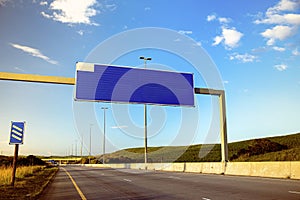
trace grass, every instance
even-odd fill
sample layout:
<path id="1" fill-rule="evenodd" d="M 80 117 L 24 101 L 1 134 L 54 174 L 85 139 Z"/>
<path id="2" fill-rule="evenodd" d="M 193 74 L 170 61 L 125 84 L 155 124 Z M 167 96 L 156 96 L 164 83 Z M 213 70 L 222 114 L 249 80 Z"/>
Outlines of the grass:
<path id="1" fill-rule="evenodd" d="M 257 155 L 248 157 L 241 157 L 233 161 L 250 161 L 248 162 L 257 161 L 300 161 L 300 147 L 296 148 L 294 148 L 280 151 L 276 152 L 272 152 L 261 155 Z"/>
<path id="2" fill-rule="evenodd" d="M 221 159 L 220 144 L 197 144 L 199 145 L 183 146 L 155 147 L 148 147 L 148 156 L 149 162 L 219 162 Z M 271 152 L 259 155 L 247 156 L 242 156 L 236 159 L 230 161 L 294 161 L 300 161 L 300 133 L 282 136 L 272 137 L 265 138 L 271 141 L 282 145 L 286 145 L 287 149 L 281 151 Z M 123 159 L 127 157 L 130 162 L 144 162 L 144 148 L 129 148 L 105 155 L 108 161 L 115 162 L 121 162 L 127 159 Z M 242 149 L 246 149 L 255 142 L 252 140 L 247 140 L 245 141 L 234 142 L 228 144 L 229 158 L 238 153 Z"/>
<path id="3" fill-rule="evenodd" d="M 0 199 L 19 199 L 17 200 L 37 199 L 47 185 L 56 173 L 58 169 L 57 167 L 52 168 L 48 168 L 39 166 L 35 166 L 31 167 L 20 167 L 17 170 L 17 175 L 14 187 L 10 186 L 11 168 L 0 168 L 0 179 L 1 177 L 0 184 L 1 182 L 0 189 Z M 6 181 L 4 185 L 2 181 Z"/>
<path id="4" fill-rule="evenodd" d="M 33 175 L 34 173 L 39 171 L 43 169 L 43 166 L 21 166 L 16 169 L 16 179 L 20 179 Z M 0 170 L 0 185 L 6 185 L 10 184 L 12 176 L 12 167 L 1 167 Z"/>

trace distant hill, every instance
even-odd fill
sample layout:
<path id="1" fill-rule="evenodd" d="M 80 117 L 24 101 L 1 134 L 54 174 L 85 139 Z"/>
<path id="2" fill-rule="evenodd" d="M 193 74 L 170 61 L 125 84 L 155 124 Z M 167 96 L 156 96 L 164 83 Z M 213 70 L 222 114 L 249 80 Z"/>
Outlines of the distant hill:
<path id="1" fill-rule="evenodd" d="M 229 143 L 228 146 L 230 161 L 300 161 L 300 133 L 289 135 L 256 139 L 237 142 Z M 216 162 L 221 161 L 220 144 L 201 144 L 197 145 L 185 146 L 148 147 L 148 158 L 149 162 L 157 163 L 158 162 Z M 140 163 L 144 162 L 144 148 L 129 148 L 105 155 L 106 163 Z M 97 159 L 102 160 L 102 155 Z"/>

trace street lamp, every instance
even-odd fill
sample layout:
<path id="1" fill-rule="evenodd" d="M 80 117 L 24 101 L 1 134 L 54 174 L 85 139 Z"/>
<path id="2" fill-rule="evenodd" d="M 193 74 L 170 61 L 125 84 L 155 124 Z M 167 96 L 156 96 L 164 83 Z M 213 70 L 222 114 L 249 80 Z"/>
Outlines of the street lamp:
<path id="1" fill-rule="evenodd" d="M 90 146 L 89 151 L 89 164 L 91 164 L 90 160 L 91 158 L 91 148 L 92 138 L 91 133 L 93 124 L 90 124 L 90 143 L 89 148 Z"/>
<path id="2" fill-rule="evenodd" d="M 106 110 L 109 108 L 105 107 L 100 108 L 103 109 L 103 115 L 104 113 L 103 120 L 103 124 L 104 122 L 103 127 L 104 132 L 103 137 L 103 159 L 102 163 L 105 164 L 105 141 L 106 127 Z"/>
<path id="3" fill-rule="evenodd" d="M 147 106 L 148 105 L 144 104 L 144 143 L 145 147 L 144 152 L 145 157 L 144 155 L 145 162 L 144 160 L 145 164 L 145 168 L 147 171 L 147 159 L 148 161 L 147 156 Z M 144 60 L 144 66 L 145 70 L 147 68 L 146 66 L 148 59 L 149 61 L 153 59 L 150 57 L 147 58 L 147 57 L 140 56 L 140 59 Z"/>

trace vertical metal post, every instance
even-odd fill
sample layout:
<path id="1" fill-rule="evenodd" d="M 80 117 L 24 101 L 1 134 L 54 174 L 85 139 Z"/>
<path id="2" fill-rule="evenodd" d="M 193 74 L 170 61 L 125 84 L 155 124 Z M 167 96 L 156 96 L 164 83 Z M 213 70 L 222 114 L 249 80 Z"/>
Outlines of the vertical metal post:
<path id="1" fill-rule="evenodd" d="M 224 167 L 225 170 L 226 168 L 226 163 L 228 160 L 228 150 L 227 131 L 226 111 L 225 92 L 224 90 L 217 90 L 206 88 L 194 88 L 195 94 L 214 95 L 218 96 L 219 100 L 220 118 L 220 125 L 221 145 L 221 162 L 225 163 Z"/>
<path id="2" fill-rule="evenodd" d="M 82 163 L 83 159 L 83 134 L 82 132 L 81 145 L 80 149 L 81 148 L 80 150 L 81 158 L 81 164 L 83 164 L 85 163 Z"/>
<path id="3" fill-rule="evenodd" d="M 15 178 L 16 171 L 17 165 L 18 154 L 19 148 L 19 144 L 15 144 L 15 149 L 13 163 L 12 177 L 11 180 L 11 186 L 14 186 Z"/>
<path id="4" fill-rule="evenodd" d="M 144 144 L 145 146 L 144 150 L 144 154 L 145 162 L 144 160 L 145 166 L 146 171 L 147 169 L 148 156 L 147 154 L 148 150 L 147 149 L 147 106 L 148 105 L 144 104 Z M 147 68 L 146 65 L 147 60 L 152 60 L 152 58 L 148 57 L 149 58 L 143 57 L 142 56 L 139 58 L 144 60 L 144 66 L 145 70 Z"/>
<path id="5" fill-rule="evenodd" d="M 144 143 L 145 147 L 144 151 L 145 157 L 145 168 L 147 171 L 148 156 L 148 154 L 147 156 L 148 152 L 147 147 L 148 147 L 147 142 L 147 106 L 145 103 L 144 108 Z M 144 59 L 144 67 L 146 70 L 146 59 Z"/>
<path id="6" fill-rule="evenodd" d="M 145 147 L 144 152 L 145 156 L 144 156 L 145 158 L 145 162 L 144 160 L 145 164 L 145 169 L 147 169 L 147 164 L 148 158 L 147 151 L 148 153 L 147 146 L 147 106 L 145 103 L 144 108 L 144 143 Z"/>
<path id="7" fill-rule="evenodd" d="M 89 152 L 89 164 L 91 164 L 91 160 L 90 162 L 91 156 L 91 147 L 92 139 L 91 132 L 92 124 L 90 124 L 90 139 Z"/>
<path id="8" fill-rule="evenodd" d="M 221 150 L 222 162 L 225 162 L 225 164 L 228 160 L 228 150 L 227 133 L 227 129 L 226 112 L 225 96 L 225 92 L 223 91 L 222 91 L 219 96 L 219 100 L 220 114 L 220 120 L 221 138 Z"/>
<path id="9" fill-rule="evenodd" d="M 75 140 L 75 157 L 77 157 L 77 140 Z"/>
<path id="10" fill-rule="evenodd" d="M 105 143 L 106 137 L 105 139 L 106 131 L 106 109 L 109 109 L 106 107 L 102 107 L 101 110 L 102 108 L 104 112 L 103 115 L 104 115 L 103 118 L 103 132 L 104 130 L 103 139 L 103 156 L 102 163 L 105 164 Z"/>

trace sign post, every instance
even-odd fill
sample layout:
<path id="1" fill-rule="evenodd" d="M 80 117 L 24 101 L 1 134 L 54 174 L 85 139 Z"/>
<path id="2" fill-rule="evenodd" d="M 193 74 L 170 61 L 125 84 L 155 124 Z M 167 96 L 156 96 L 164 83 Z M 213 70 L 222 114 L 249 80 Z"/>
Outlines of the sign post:
<path id="1" fill-rule="evenodd" d="M 19 149 L 19 144 L 23 144 L 23 139 L 25 126 L 25 122 L 11 122 L 10 140 L 9 144 L 12 145 L 14 144 L 15 145 L 15 149 L 13 162 L 13 166 L 11 182 L 11 186 L 14 186 L 16 170 L 17 166 L 18 153 Z"/>

